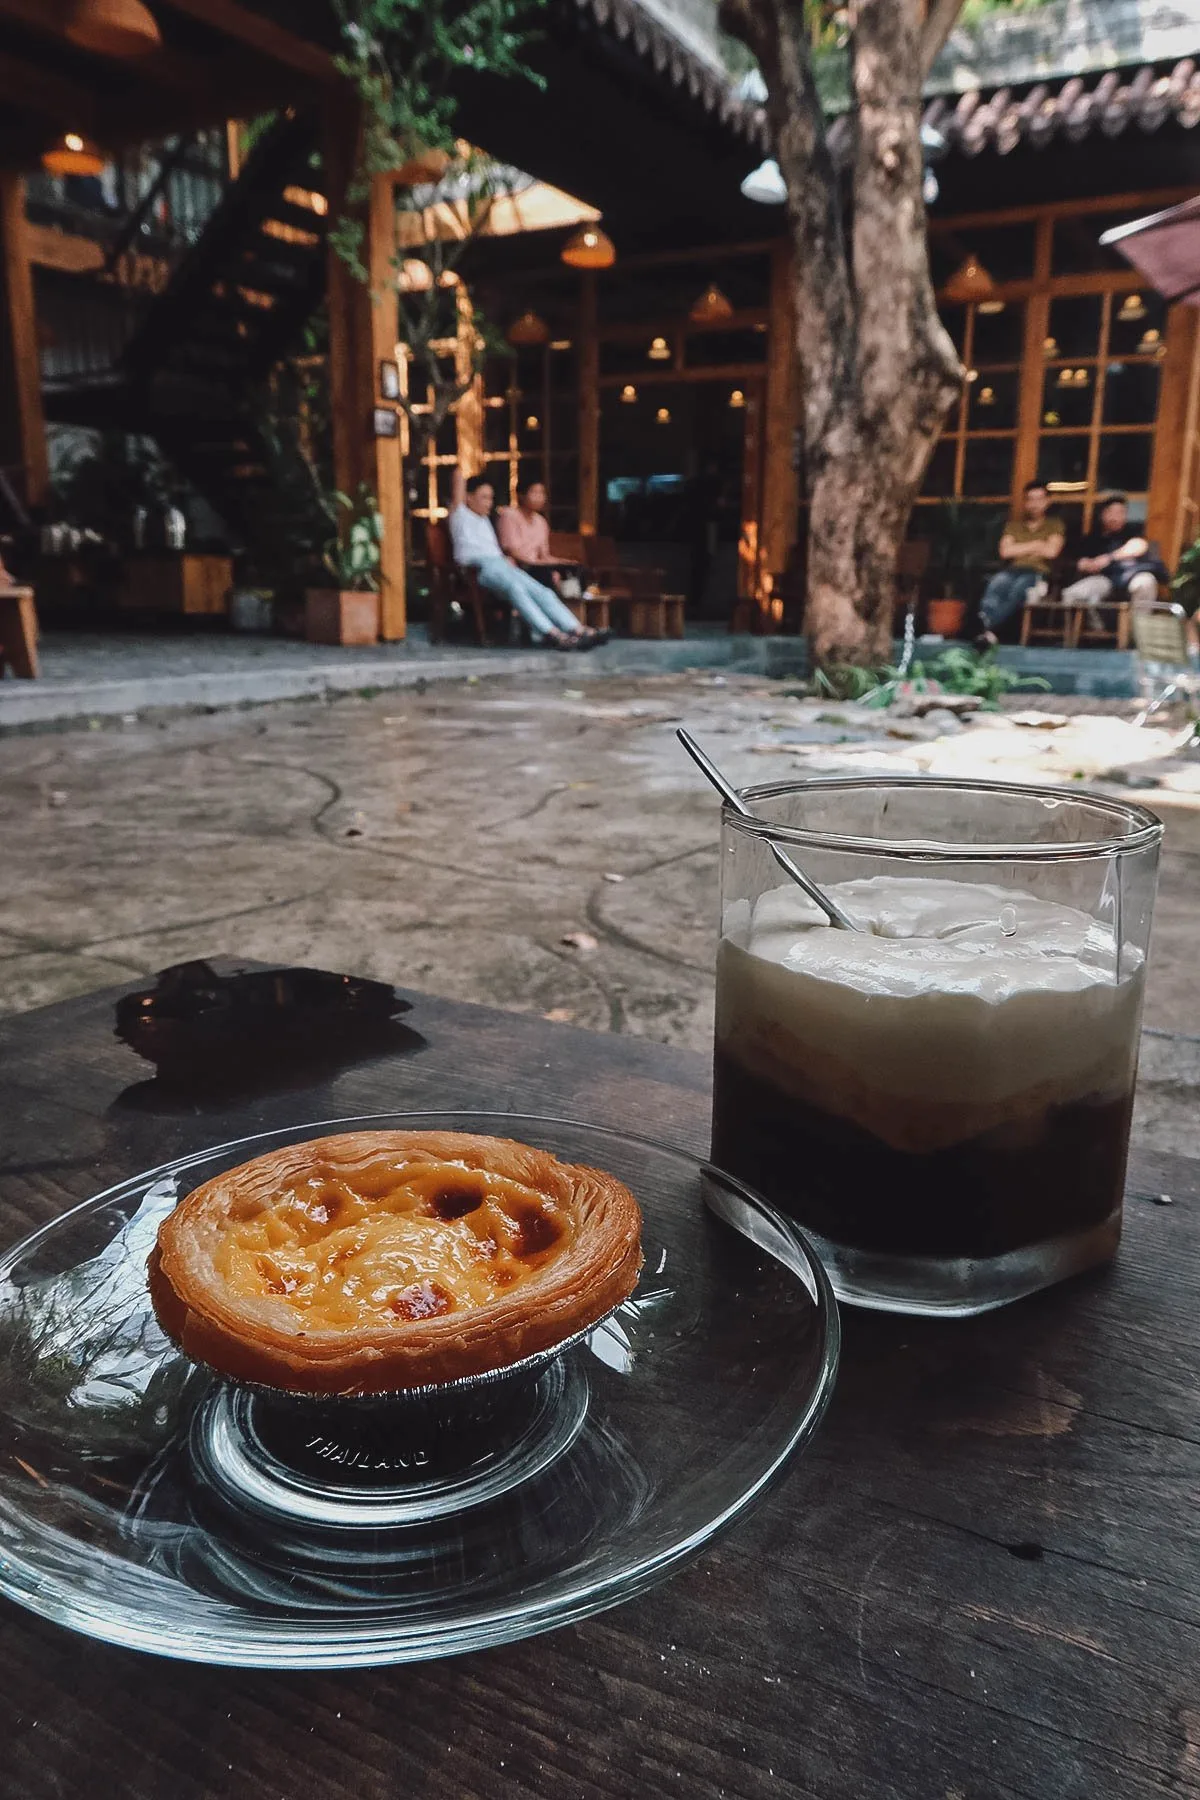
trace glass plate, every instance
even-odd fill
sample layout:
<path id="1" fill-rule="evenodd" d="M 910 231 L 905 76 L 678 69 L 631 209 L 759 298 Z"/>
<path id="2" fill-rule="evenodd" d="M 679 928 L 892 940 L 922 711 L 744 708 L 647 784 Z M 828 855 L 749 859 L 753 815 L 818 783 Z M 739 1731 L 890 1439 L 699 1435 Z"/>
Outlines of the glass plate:
<path id="1" fill-rule="evenodd" d="M 38 1614 L 110 1642 L 195 1661 L 261 1667 L 343 1667 L 419 1660 L 503 1643 L 573 1621 L 640 1593 L 691 1557 L 756 1499 L 817 1427 L 831 1392 L 838 1357 L 838 1315 L 825 1274 L 797 1229 L 741 1185 L 678 1150 L 595 1126 L 508 1114 L 444 1112 L 321 1121 L 241 1139 L 161 1166 L 96 1196 L 27 1238 L 0 1261 L 0 1591 Z M 517 1138 L 569 1160 L 609 1169 L 632 1189 L 644 1209 L 644 1269 L 633 1297 L 561 1356 L 432 1411 L 395 1399 L 318 1402 L 236 1386 L 188 1363 L 159 1330 L 146 1294 L 145 1263 L 161 1219 L 195 1185 L 288 1141 L 366 1128 L 453 1129 Z"/>

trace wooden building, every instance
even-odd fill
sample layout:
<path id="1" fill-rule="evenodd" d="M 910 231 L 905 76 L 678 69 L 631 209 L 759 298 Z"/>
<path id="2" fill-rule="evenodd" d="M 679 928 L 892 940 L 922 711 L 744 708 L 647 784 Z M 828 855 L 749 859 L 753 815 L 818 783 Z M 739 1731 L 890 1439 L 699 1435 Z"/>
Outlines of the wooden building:
<path id="1" fill-rule="evenodd" d="M 420 554 L 422 522 L 445 508 L 453 463 L 490 469 L 504 498 L 533 473 L 549 483 L 554 523 L 616 534 L 629 558 L 667 566 L 700 615 L 778 626 L 777 580 L 803 527 L 803 477 L 793 443 L 798 394 L 789 317 L 789 256 L 780 209 L 745 198 L 741 181 L 770 152 L 762 111 L 728 73 L 702 1 L 675 10 L 644 0 L 552 0 L 535 51 L 544 86 L 463 80 L 458 123 L 466 136 L 558 197 L 547 210 L 514 201 L 513 229 L 479 240 L 462 266 L 471 298 L 503 332 L 532 312 L 539 330 L 491 361 L 466 401 L 403 479 L 401 436 L 379 435 L 380 366 L 397 358 L 395 306 L 372 303 L 325 246 L 349 176 L 355 134 L 329 9 L 317 0 L 149 0 L 156 43 L 120 55 L 71 39 L 37 0 L 0 0 L 0 262 L 0 465 L 32 508 L 47 496 L 45 417 L 150 432 L 238 535 L 268 493 L 271 473 L 243 400 L 326 297 L 338 485 L 375 489 L 386 515 L 384 633 L 404 635 L 407 542 Z M 930 225 L 934 277 L 969 376 L 930 468 L 913 530 L 929 536 L 965 519 L 986 539 L 1032 473 L 1046 475 L 1072 524 L 1084 529 L 1104 488 L 1122 486 L 1171 561 L 1200 528 L 1200 337 L 1195 309 L 1163 306 L 1098 240 L 1103 229 L 1200 190 L 1200 72 L 1184 55 L 930 96 L 924 122 L 943 139 Z M 68 132 L 93 139 L 110 155 L 153 142 L 159 172 L 108 226 L 108 237 L 54 215 L 23 180 Z M 395 183 L 377 177 L 367 220 L 371 266 L 380 289 L 399 249 Z M 611 268 L 579 271 L 561 258 L 577 222 L 597 217 L 617 250 Z M 280 117 L 243 164 L 225 151 L 224 121 L 273 109 Z M 180 209 L 169 196 L 186 174 L 207 196 L 178 243 L 155 232 Z M 70 353 L 72 318 L 102 316 L 114 321 L 94 364 Z"/>

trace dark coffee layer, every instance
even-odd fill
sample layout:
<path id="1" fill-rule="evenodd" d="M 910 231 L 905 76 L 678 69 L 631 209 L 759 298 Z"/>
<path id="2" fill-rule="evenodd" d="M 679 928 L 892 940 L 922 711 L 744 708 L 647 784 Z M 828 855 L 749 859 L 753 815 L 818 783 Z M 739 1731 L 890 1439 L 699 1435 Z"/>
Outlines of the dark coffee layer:
<path id="1" fill-rule="evenodd" d="M 836 1244 L 884 1254 L 983 1259 L 1099 1225 L 1119 1207 L 1122 1199 L 1133 1094 L 1103 1103 L 1076 1102 L 1048 1109 L 1030 1122 L 1001 1127 L 936 1152 L 921 1154 L 897 1150 L 855 1124 L 813 1108 L 744 1069 L 735 1058 L 717 1048 L 714 1082 L 713 1162 L 755 1188 L 800 1224 Z"/>

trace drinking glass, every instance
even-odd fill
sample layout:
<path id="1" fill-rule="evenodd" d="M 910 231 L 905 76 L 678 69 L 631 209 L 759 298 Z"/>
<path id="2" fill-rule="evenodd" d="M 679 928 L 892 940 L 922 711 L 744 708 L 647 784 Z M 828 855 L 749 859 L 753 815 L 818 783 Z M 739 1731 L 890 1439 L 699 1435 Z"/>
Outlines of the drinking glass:
<path id="1" fill-rule="evenodd" d="M 745 790 L 753 819 L 723 810 L 712 1159 L 788 1213 L 810 1234 L 843 1301 L 902 1312 L 967 1316 L 1007 1302 L 1113 1258 L 1119 1242 L 1144 982 L 1162 825 L 1147 809 L 1100 794 L 926 776 L 775 783 Z M 864 930 L 835 930 L 780 869 L 771 847 L 788 852 Z"/>

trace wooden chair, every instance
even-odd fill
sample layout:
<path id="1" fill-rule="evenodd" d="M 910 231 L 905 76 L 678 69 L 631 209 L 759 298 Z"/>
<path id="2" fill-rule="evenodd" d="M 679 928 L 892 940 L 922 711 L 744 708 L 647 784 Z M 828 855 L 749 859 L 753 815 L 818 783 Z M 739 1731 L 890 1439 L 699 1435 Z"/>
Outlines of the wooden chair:
<path id="1" fill-rule="evenodd" d="M 1075 648 L 1074 634 L 1078 623 L 1074 616 L 1074 609 L 1063 604 L 1062 591 L 1074 565 L 1066 563 L 1060 558 L 1051 568 L 1047 576 L 1030 591 L 1022 610 L 1019 642 L 1023 647 L 1032 642 L 1050 642 L 1065 648 Z"/>
<path id="2" fill-rule="evenodd" d="M 1187 616 L 1182 606 L 1172 603 L 1136 610 L 1132 616 L 1132 633 L 1140 664 L 1143 690 L 1149 701 L 1133 722 L 1139 726 L 1176 694 L 1195 695 L 1200 692 L 1200 656 L 1190 638 Z"/>
<path id="3" fill-rule="evenodd" d="M 1128 650 L 1131 633 L 1131 603 L 1125 600 L 1115 599 L 1083 604 L 1073 604 L 1063 609 L 1073 614 L 1069 647 L 1114 647 L 1120 650 Z M 1092 624 L 1092 614 L 1098 615 L 1100 624 Z"/>
<path id="4" fill-rule="evenodd" d="M 454 563 L 448 526 L 440 522 L 428 522 L 426 530 L 426 547 L 431 589 L 431 605 L 429 625 L 430 643 L 445 641 L 452 606 L 457 602 L 472 618 L 477 642 L 484 647 L 489 643 L 487 628 L 487 606 L 474 571 Z"/>
<path id="5" fill-rule="evenodd" d="M 0 587 L 0 677 L 7 662 L 15 676 L 35 680 L 40 674 L 37 646 L 38 626 L 33 588 L 20 586 Z"/>

